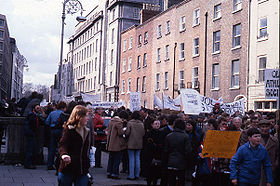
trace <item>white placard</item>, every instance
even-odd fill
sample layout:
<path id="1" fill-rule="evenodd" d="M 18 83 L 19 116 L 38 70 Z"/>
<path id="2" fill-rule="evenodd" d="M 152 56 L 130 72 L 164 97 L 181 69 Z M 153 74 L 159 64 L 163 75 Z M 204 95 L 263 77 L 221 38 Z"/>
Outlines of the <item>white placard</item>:
<path id="1" fill-rule="evenodd" d="M 141 102 L 140 93 L 138 92 L 131 92 L 130 95 L 130 109 L 132 112 L 135 111 L 139 111 L 141 108 Z"/>
<path id="2" fill-rule="evenodd" d="M 265 69 L 265 98 L 268 99 L 279 99 L 279 83 L 279 78 L 280 74 L 279 69 Z"/>

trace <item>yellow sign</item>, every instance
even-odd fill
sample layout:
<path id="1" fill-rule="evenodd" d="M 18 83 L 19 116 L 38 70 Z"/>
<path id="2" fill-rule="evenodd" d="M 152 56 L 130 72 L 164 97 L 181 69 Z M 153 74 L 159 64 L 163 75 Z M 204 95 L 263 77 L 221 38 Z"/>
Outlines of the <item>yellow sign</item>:
<path id="1" fill-rule="evenodd" d="M 236 151 L 240 136 L 241 132 L 237 131 L 222 131 L 212 130 L 208 130 L 206 134 L 206 136 L 202 152 L 202 156 L 205 157 L 227 158 L 232 158 Z"/>

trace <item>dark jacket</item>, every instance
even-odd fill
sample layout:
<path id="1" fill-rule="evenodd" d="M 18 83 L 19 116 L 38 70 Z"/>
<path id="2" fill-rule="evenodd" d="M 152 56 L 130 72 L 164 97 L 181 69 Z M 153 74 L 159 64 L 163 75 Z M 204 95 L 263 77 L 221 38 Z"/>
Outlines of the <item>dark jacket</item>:
<path id="1" fill-rule="evenodd" d="M 105 127 L 103 126 L 104 124 L 104 122 L 101 116 L 97 113 L 94 115 L 93 122 L 94 129 L 97 133 L 96 137 L 95 135 L 94 137 L 96 141 L 105 141 L 106 139 L 105 130 L 104 132 Z M 100 130 L 101 131 L 99 135 L 99 132 L 96 130 Z"/>
<path id="2" fill-rule="evenodd" d="M 168 168 L 174 168 L 178 170 L 185 170 L 188 168 L 187 165 L 191 155 L 192 149 L 189 137 L 184 131 L 179 129 L 175 128 L 174 132 L 171 133 L 167 135 L 165 140 L 164 151 L 167 155 L 167 156 L 164 161 Z"/>
<path id="3" fill-rule="evenodd" d="M 76 176 L 83 175 L 87 174 L 90 166 L 89 153 L 89 129 L 86 127 L 84 127 L 84 132 L 85 140 L 84 142 L 82 137 L 76 130 L 73 126 L 68 125 L 66 128 L 64 128 L 62 137 L 59 144 L 59 153 L 61 158 L 63 154 L 64 155 L 69 155 L 71 158 L 71 163 L 67 165 L 65 165 L 63 161 L 60 161 L 59 170 L 59 172 L 66 173 Z"/>

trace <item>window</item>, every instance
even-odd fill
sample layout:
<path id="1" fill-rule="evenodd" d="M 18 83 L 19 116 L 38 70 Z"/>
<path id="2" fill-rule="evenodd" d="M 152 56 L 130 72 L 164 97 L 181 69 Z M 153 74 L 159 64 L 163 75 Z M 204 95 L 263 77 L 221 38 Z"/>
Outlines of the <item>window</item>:
<path id="1" fill-rule="evenodd" d="M 140 54 L 137 58 L 137 69 L 139 69 L 141 67 L 140 60 L 141 59 Z"/>
<path id="2" fill-rule="evenodd" d="M 125 93 L 125 80 L 122 80 L 122 93 Z"/>
<path id="3" fill-rule="evenodd" d="M 97 56 L 95 59 L 95 71 L 97 71 Z"/>
<path id="4" fill-rule="evenodd" d="M 144 53 L 143 58 L 143 67 L 146 67 L 147 65 L 147 53 Z"/>
<path id="5" fill-rule="evenodd" d="M 180 31 L 186 30 L 185 29 L 185 16 L 183 16 L 182 18 L 181 16 L 180 23 Z"/>
<path id="6" fill-rule="evenodd" d="M 169 34 L 170 32 L 170 21 L 167 21 L 166 24 L 166 34 Z"/>
<path id="7" fill-rule="evenodd" d="M 111 71 L 110 74 L 110 76 L 109 85 L 112 86 L 112 79 L 113 75 Z"/>
<path id="8" fill-rule="evenodd" d="M 160 59 L 160 55 L 161 49 L 159 47 L 157 50 L 157 62 L 158 62 L 162 61 Z"/>
<path id="9" fill-rule="evenodd" d="M 115 9 L 113 9 L 112 14 L 112 21 L 115 20 Z"/>
<path id="10" fill-rule="evenodd" d="M 183 71 L 179 71 L 179 90 L 181 88 L 185 88 L 184 79 L 184 71 L 182 70 Z"/>
<path id="11" fill-rule="evenodd" d="M 2 19 L 0 19 L 0 27 L 4 27 L 4 20 Z"/>
<path id="12" fill-rule="evenodd" d="M 165 60 L 168 60 L 169 58 L 169 45 L 166 45 L 165 48 Z"/>
<path id="13" fill-rule="evenodd" d="M 114 27 L 112 30 L 112 34 L 111 39 L 112 45 L 114 42 Z"/>
<path id="14" fill-rule="evenodd" d="M 140 88 L 140 78 L 138 76 L 136 84 L 136 92 L 139 92 Z"/>
<path id="15" fill-rule="evenodd" d="M 122 71 L 124 74 L 126 67 L 126 59 L 123 59 Z"/>
<path id="16" fill-rule="evenodd" d="M 98 52 L 98 39 L 96 39 L 96 46 L 95 51 Z"/>
<path id="17" fill-rule="evenodd" d="M 99 22 L 97 22 L 96 25 L 96 32 L 100 31 L 99 30 Z"/>
<path id="18" fill-rule="evenodd" d="M 236 11 L 238 11 L 242 9 L 242 0 L 233 0 L 233 9 L 234 13 Z"/>
<path id="19" fill-rule="evenodd" d="M 131 90 L 131 78 L 128 78 L 128 87 L 127 92 L 130 92 Z"/>
<path id="20" fill-rule="evenodd" d="M 123 42 L 123 52 L 127 51 L 126 50 L 126 46 L 127 42 L 125 39 Z"/>
<path id="21" fill-rule="evenodd" d="M 233 62 L 232 60 L 232 64 L 231 77 L 231 86 L 232 88 L 237 87 L 239 87 L 239 75 L 240 61 L 238 60 L 234 60 Z"/>
<path id="22" fill-rule="evenodd" d="M 180 43 L 180 47 L 179 60 L 183 60 L 184 58 L 184 43 Z"/>
<path id="23" fill-rule="evenodd" d="M 193 41 L 193 55 L 195 56 L 199 55 L 199 38 L 195 38 Z"/>
<path id="24" fill-rule="evenodd" d="M 160 74 L 158 74 L 160 73 L 156 74 L 156 90 L 159 90 L 160 88 L 160 81 L 159 83 L 160 79 Z"/>
<path id="25" fill-rule="evenodd" d="M 200 15 L 200 9 L 196 9 L 194 12 L 193 19 L 193 25 L 195 26 L 199 24 L 200 22 L 200 17 L 199 19 Z"/>
<path id="26" fill-rule="evenodd" d="M 148 32 L 145 32 L 144 35 L 144 44 L 148 43 Z"/>
<path id="27" fill-rule="evenodd" d="M 213 33 L 213 51 L 214 53 L 220 51 L 220 31 L 217 31 Z"/>
<path id="28" fill-rule="evenodd" d="M 217 4 L 219 5 L 214 6 L 214 19 L 217 19 L 221 17 L 221 4 Z"/>
<path id="29" fill-rule="evenodd" d="M 261 18 L 259 21 L 259 38 L 266 37 L 267 35 L 267 18 L 265 17 L 266 18 Z"/>
<path id="30" fill-rule="evenodd" d="M 130 38 L 129 41 L 129 49 L 133 48 L 132 47 L 132 44 L 133 40 L 131 36 Z"/>
<path id="31" fill-rule="evenodd" d="M 239 46 L 240 46 L 241 34 L 241 24 L 236 24 L 238 25 L 234 25 L 233 28 L 233 44 L 232 42 L 233 48 Z"/>
<path id="32" fill-rule="evenodd" d="M 133 18 L 138 19 L 139 19 L 139 9 L 138 8 L 134 8 L 133 17 Z"/>
<path id="33" fill-rule="evenodd" d="M 3 48 L 3 42 L 0 42 L 0 50 L 4 51 L 3 50 L 4 46 Z"/>
<path id="34" fill-rule="evenodd" d="M 219 88 L 219 64 L 213 64 L 212 69 L 212 89 L 214 89 Z"/>
<path id="35" fill-rule="evenodd" d="M 4 38 L 4 31 L 1 31 L 0 29 L 0 38 Z"/>
<path id="36" fill-rule="evenodd" d="M 162 37 L 162 29 L 161 25 L 158 25 L 158 32 L 157 36 L 158 38 Z"/>
<path id="37" fill-rule="evenodd" d="M 132 57 L 129 57 L 128 62 L 128 71 L 131 71 L 132 59 Z"/>
<path id="38" fill-rule="evenodd" d="M 168 89 L 168 72 L 165 72 L 164 86 L 165 89 Z"/>
<path id="39" fill-rule="evenodd" d="M 112 48 L 111 53 L 111 65 L 113 65 L 114 61 L 114 50 Z"/>
<path id="40" fill-rule="evenodd" d="M 146 90 L 146 84 L 145 86 L 146 82 L 146 76 L 143 76 L 142 87 L 142 92 L 145 92 Z"/>
<path id="41" fill-rule="evenodd" d="M 265 73 L 266 65 L 267 58 L 266 56 L 262 56 L 260 57 L 259 58 L 259 63 L 258 68 L 259 66 L 258 71 L 258 82 L 264 82 L 265 77 Z"/>
<path id="42" fill-rule="evenodd" d="M 192 88 L 198 88 L 199 84 L 198 83 L 198 67 L 194 67 L 192 70 Z"/>
<path id="43" fill-rule="evenodd" d="M 94 91 L 96 88 L 96 75 L 94 78 Z"/>
<path id="44" fill-rule="evenodd" d="M 90 54 L 89 54 L 91 58 L 92 52 L 92 44 L 90 44 Z"/>
<path id="45" fill-rule="evenodd" d="M 138 37 L 138 45 L 140 45 L 141 47 L 142 37 L 140 34 Z"/>
<path id="46" fill-rule="evenodd" d="M 89 63 L 89 75 L 91 73 L 92 67 L 91 60 Z"/>

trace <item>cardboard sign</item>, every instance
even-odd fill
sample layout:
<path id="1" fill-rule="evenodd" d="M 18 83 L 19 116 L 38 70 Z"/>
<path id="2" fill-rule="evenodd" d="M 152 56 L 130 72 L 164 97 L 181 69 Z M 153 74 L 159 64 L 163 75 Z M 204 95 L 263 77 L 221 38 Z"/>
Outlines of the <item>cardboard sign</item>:
<path id="1" fill-rule="evenodd" d="M 204 145 L 202 151 L 202 156 L 205 157 L 228 158 L 231 159 L 235 153 L 236 152 L 239 139 L 241 132 L 237 131 L 224 131 L 212 130 L 208 130 L 206 134 L 206 139 L 205 137 Z"/>
<path id="2" fill-rule="evenodd" d="M 141 102 L 140 93 L 138 92 L 131 92 L 130 95 L 130 109 L 132 112 L 135 111 L 139 111 L 141 108 Z"/>

